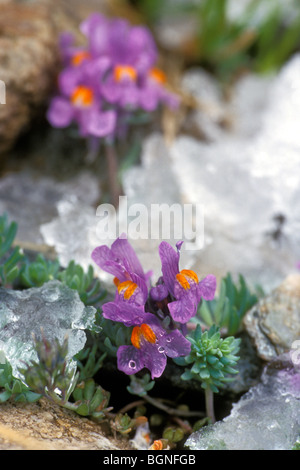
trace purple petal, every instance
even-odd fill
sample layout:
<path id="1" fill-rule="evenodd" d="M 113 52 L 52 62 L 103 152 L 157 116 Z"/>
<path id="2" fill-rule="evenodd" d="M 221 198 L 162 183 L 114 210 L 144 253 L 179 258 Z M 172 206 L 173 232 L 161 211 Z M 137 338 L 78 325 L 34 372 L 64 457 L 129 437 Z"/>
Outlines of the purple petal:
<path id="1" fill-rule="evenodd" d="M 196 314 L 197 310 L 197 305 L 189 296 L 185 296 L 179 300 L 174 301 L 168 304 L 169 311 L 174 321 L 181 323 L 186 323 Z"/>
<path id="2" fill-rule="evenodd" d="M 139 99 L 139 103 L 142 108 L 147 111 L 151 112 L 158 108 L 159 104 L 165 104 L 171 109 L 177 109 L 179 105 L 180 101 L 179 97 L 165 89 L 164 86 L 157 83 L 151 83 L 151 82 L 143 86 L 139 91 L 140 96 Z"/>
<path id="3" fill-rule="evenodd" d="M 157 317 L 157 316 L 149 312 L 145 312 L 143 319 L 143 323 L 149 324 L 156 335 L 157 337 L 161 337 L 165 332 L 164 328 L 162 326 L 161 322 Z"/>
<path id="4" fill-rule="evenodd" d="M 94 84 L 95 88 L 99 85 L 100 81 L 105 73 L 108 71 L 111 66 L 111 60 L 108 56 L 104 56 L 91 60 L 89 60 L 89 62 L 84 64 L 83 71 L 87 79 Z"/>
<path id="5" fill-rule="evenodd" d="M 184 242 L 182 239 L 180 242 L 179 240 L 176 244 L 176 246 L 178 253 L 180 251 L 182 246 Z"/>
<path id="6" fill-rule="evenodd" d="M 129 24 L 125 19 L 118 18 L 110 21 L 108 37 L 108 52 L 114 63 L 115 64 L 128 64 L 128 34 L 130 30 Z"/>
<path id="7" fill-rule="evenodd" d="M 166 366 L 167 362 L 167 358 L 164 352 L 163 348 L 156 347 L 157 345 L 150 344 L 142 349 L 143 357 L 144 364 L 146 368 L 150 370 L 152 379 L 156 378 L 161 376 Z"/>
<path id="8" fill-rule="evenodd" d="M 120 346 L 117 352 L 117 357 L 118 369 L 124 372 L 128 375 L 136 373 L 145 367 L 150 370 L 152 379 L 156 378 L 161 376 L 166 366 L 167 361 L 165 353 L 160 353 L 155 345 L 150 344 L 145 347 L 141 349 L 138 349 L 133 346 Z"/>
<path id="9" fill-rule="evenodd" d="M 111 246 L 111 250 L 115 257 L 119 258 L 124 264 L 126 270 L 130 273 L 134 273 L 141 277 L 141 278 L 145 278 L 145 274 L 138 258 L 134 250 L 126 238 L 119 237 Z"/>
<path id="10" fill-rule="evenodd" d="M 153 287 L 150 291 L 150 297 L 155 301 L 161 301 L 168 297 L 168 290 L 164 284 L 160 284 L 160 285 Z"/>
<path id="11" fill-rule="evenodd" d="M 123 323 L 126 326 L 133 326 L 138 325 L 144 322 L 145 314 L 143 307 L 134 305 L 127 302 L 108 302 L 102 306 L 103 312 L 103 317 L 110 320 Z"/>
<path id="12" fill-rule="evenodd" d="M 177 300 L 179 300 L 187 296 L 190 298 L 193 303 L 197 303 L 201 300 L 198 297 L 199 294 L 198 285 L 193 279 L 188 279 L 188 282 L 190 287 L 188 289 L 183 287 L 177 279 L 175 280 L 174 289 L 174 295 Z"/>
<path id="13" fill-rule="evenodd" d="M 153 270 L 151 270 L 147 271 L 144 275 L 145 280 L 148 284 L 148 281 L 150 281 L 150 279 L 153 275 Z"/>
<path id="14" fill-rule="evenodd" d="M 122 92 L 119 101 L 120 106 L 124 107 L 125 108 L 129 107 L 137 108 L 139 105 L 140 97 L 140 93 L 138 89 L 134 83 L 122 83 Z"/>
<path id="15" fill-rule="evenodd" d="M 59 48 L 61 52 L 62 57 L 64 61 L 69 62 L 70 58 L 73 56 L 74 52 L 75 48 L 76 49 L 74 45 L 75 39 L 74 35 L 70 32 L 64 32 L 60 34 L 59 39 Z"/>
<path id="16" fill-rule="evenodd" d="M 92 13 L 86 20 L 81 23 L 80 28 L 81 32 L 88 38 L 89 42 L 89 49 L 93 56 L 98 56 L 107 53 L 109 45 L 109 27 L 110 21 L 102 15 L 98 13 Z"/>
<path id="17" fill-rule="evenodd" d="M 107 23 L 107 19 L 102 15 L 96 12 L 91 14 L 90 13 L 89 17 L 80 24 L 80 30 L 85 36 L 89 37 L 90 34 L 92 34 L 96 27 L 100 26 L 100 28 L 103 24 Z"/>
<path id="18" fill-rule="evenodd" d="M 201 297 L 207 300 L 213 300 L 215 295 L 216 287 L 216 277 L 213 275 L 207 275 L 204 279 L 199 282 L 198 287 L 198 292 L 200 299 Z"/>
<path id="19" fill-rule="evenodd" d="M 145 280 L 135 273 L 131 273 L 130 277 L 133 282 L 137 284 L 137 286 L 138 286 L 136 297 L 134 292 L 133 297 L 135 296 L 134 301 L 140 305 L 145 305 L 145 303 L 148 297 L 148 290 L 147 285 Z"/>
<path id="20" fill-rule="evenodd" d="M 74 34 L 70 32 L 62 32 L 59 36 L 59 47 L 62 49 L 72 47 L 75 41 L 75 39 Z"/>
<path id="21" fill-rule="evenodd" d="M 101 84 L 101 86 L 100 90 L 103 97 L 107 102 L 113 104 L 117 103 L 120 99 L 121 98 L 122 90 L 119 83 L 117 83 L 111 79 L 108 79 L 108 80 Z"/>
<path id="22" fill-rule="evenodd" d="M 113 110 L 102 112 L 95 109 L 91 109 L 89 113 L 86 113 L 85 120 L 86 125 L 86 129 L 89 134 L 99 138 L 106 136 L 110 134 L 115 130 L 116 122 L 116 114 Z"/>
<path id="23" fill-rule="evenodd" d="M 66 67 L 60 74 L 58 80 L 59 89 L 62 94 L 69 97 L 71 96 L 75 88 L 80 84 L 82 77 L 82 71 L 80 67 Z"/>
<path id="24" fill-rule="evenodd" d="M 58 128 L 63 128 L 69 126 L 73 120 L 74 114 L 73 108 L 69 101 L 64 98 L 60 97 L 56 97 L 51 101 L 50 106 L 47 113 L 47 118 L 51 125 Z"/>
<path id="25" fill-rule="evenodd" d="M 137 306 L 144 306 L 148 297 L 148 291 L 146 283 L 143 279 L 136 275 L 137 274 L 132 273 L 130 276 L 131 280 L 138 286 L 136 288 L 129 298 L 124 297 L 125 293 L 121 290 L 120 293 L 116 290 L 115 302 L 126 302 L 130 304 L 133 304 Z"/>
<path id="26" fill-rule="evenodd" d="M 131 56 L 131 64 L 135 66 L 139 73 L 142 73 L 149 70 L 155 63 L 157 59 L 157 49 L 152 35 L 150 31 L 146 28 L 142 26 L 133 26 L 128 35 L 128 40 L 127 45 L 128 51 Z"/>
<path id="27" fill-rule="evenodd" d="M 152 87 L 148 87 L 140 90 L 139 97 L 139 103 L 140 107 L 146 111 L 151 112 L 157 109 L 159 102 L 159 97 L 156 88 Z"/>
<path id="28" fill-rule="evenodd" d="M 189 354 L 191 349 L 191 343 L 177 330 L 175 330 L 170 333 L 163 336 L 160 340 L 160 344 L 165 350 L 166 355 L 170 357 L 174 357 L 185 356 Z"/>
<path id="29" fill-rule="evenodd" d="M 100 268 L 116 277 L 122 282 L 129 279 L 127 278 L 126 273 L 125 267 L 120 264 L 120 261 L 117 261 L 115 256 L 112 252 L 110 248 L 105 245 L 103 245 L 94 249 L 91 255 L 91 257 L 93 260 Z"/>
<path id="30" fill-rule="evenodd" d="M 159 253 L 162 265 L 162 271 L 164 282 L 170 293 L 174 296 L 174 284 L 176 276 L 179 272 L 179 252 L 174 250 L 170 244 L 164 241 L 159 244 Z"/>
<path id="31" fill-rule="evenodd" d="M 117 353 L 117 365 L 118 369 L 125 373 L 125 374 L 130 375 L 134 374 L 144 368 L 143 356 L 141 353 L 141 351 L 133 346 L 119 346 Z"/>

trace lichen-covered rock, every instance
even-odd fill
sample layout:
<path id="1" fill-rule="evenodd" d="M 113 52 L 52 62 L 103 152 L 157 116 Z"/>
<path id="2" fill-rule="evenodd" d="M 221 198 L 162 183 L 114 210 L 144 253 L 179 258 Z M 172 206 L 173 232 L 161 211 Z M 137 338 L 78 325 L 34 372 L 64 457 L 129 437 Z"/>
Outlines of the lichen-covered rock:
<path id="1" fill-rule="evenodd" d="M 1 423 L 0 428 L 0 450 L 125 450 L 130 449 L 130 443 L 123 439 L 114 439 L 105 435 L 100 424 L 94 422 L 87 418 L 84 418 L 71 411 L 62 408 L 43 398 L 39 402 L 30 404 L 24 404 L 9 402 L 0 404 Z"/>
<path id="2" fill-rule="evenodd" d="M 300 274 L 294 274 L 287 277 L 282 284 L 269 295 L 259 301 L 246 315 L 244 319 L 244 324 L 248 333 L 253 340 L 259 356 L 266 361 L 274 359 L 279 355 L 292 349 L 293 342 L 300 339 Z"/>
<path id="3" fill-rule="evenodd" d="M 6 94 L 6 104 L 0 105 L 0 154 L 12 146 L 16 139 L 29 123 L 37 109 L 46 99 L 53 87 L 58 65 L 59 55 L 57 44 L 57 38 L 55 26 L 48 9 L 43 5 L 9 3 L 1 5 L 0 26 L 0 79 L 5 82 Z"/>

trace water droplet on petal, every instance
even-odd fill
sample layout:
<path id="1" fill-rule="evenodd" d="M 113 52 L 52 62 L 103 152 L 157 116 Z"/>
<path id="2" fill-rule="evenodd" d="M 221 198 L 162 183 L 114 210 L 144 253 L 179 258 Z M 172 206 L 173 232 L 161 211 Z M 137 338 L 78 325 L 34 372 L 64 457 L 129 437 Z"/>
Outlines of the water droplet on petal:
<path id="1" fill-rule="evenodd" d="M 167 339 L 166 337 L 166 342 L 170 343 L 172 339 L 169 337 Z"/>
<path id="2" fill-rule="evenodd" d="M 162 353 L 166 350 L 161 346 L 159 346 L 158 348 L 158 352 Z"/>
<path id="3" fill-rule="evenodd" d="M 132 369 L 135 369 L 136 368 L 136 364 L 135 361 L 131 360 L 129 363 L 129 367 Z"/>

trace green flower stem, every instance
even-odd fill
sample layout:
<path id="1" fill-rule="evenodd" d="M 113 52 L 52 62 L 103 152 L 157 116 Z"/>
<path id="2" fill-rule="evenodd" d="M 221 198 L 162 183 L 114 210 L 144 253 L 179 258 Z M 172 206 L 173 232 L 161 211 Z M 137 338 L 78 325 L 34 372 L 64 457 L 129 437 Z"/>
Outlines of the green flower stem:
<path id="1" fill-rule="evenodd" d="M 213 392 L 209 386 L 208 385 L 205 389 L 205 398 L 206 412 L 207 416 L 211 421 L 212 425 L 213 424 L 216 422 L 214 410 L 214 399 Z"/>
<path id="2" fill-rule="evenodd" d="M 76 411 L 77 407 L 76 405 L 70 402 L 66 401 L 61 398 L 54 392 L 47 392 L 45 396 L 56 404 L 72 411 Z"/>
<path id="3" fill-rule="evenodd" d="M 203 417 L 204 415 L 202 412 L 177 409 L 173 408 L 169 408 L 171 407 L 165 405 L 158 399 L 153 398 L 146 394 L 147 395 L 143 395 L 144 400 L 151 404 L 152 405 L 172 416 L 174 415 L 176 416 L 189 417 L 196 416 Z"/>
<path id="4" fill-rule="evenodd" d="M 111 143 L 106 143 L 105 148 L 107 163 L 108 174 L 108 178 L 111 195 L 112 202 L 116 209 L 119 203 L 119 197 L 121 194 L 121 187 L 119 182 L 118 169 L 118 163 L 114 145 Z"/>

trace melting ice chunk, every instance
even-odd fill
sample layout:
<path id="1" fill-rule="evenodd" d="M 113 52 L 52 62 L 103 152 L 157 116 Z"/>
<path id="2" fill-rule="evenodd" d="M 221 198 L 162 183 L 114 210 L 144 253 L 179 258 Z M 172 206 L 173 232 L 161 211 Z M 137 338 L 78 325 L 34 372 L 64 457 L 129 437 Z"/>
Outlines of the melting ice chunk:
<path id="1" fill-rule="evenodd" d="M 89 327 L 93 321 L 96 311 L 94 307 L 85 307 L 76 291 L 69 288 L 58 281 L 51 281 L 38 288 L 32 288 L 21 291 L 0 289 L 0 349 L 10 363 L 15 377 L 22 377 L 17 368 L 24 367 L 24 362 L 37 359 L 33 336 L 37 339 L 41 339 L 41 328 L 46 339 L 50 342 L 56 338 L 61 342 L 67 334 L 69 349 L 67 359 L 70 359 L 84 347 L 86 340 L 86 335 L 84 329 Z"/>
<path id="2" fill-rule="evenodd" d="M 185 445 L 192 450 L 226 449 L 231 450 L 290 450 L 299 437 L 300 423 L 300 371 L 290 366 L 286 369 L 278 370 L 271 365 L 264 372 L 261 383 L 249 390 L 238 403 L 234 404 L 230 415 L 223 420 L 206 427 L 190 436 Z"/>

